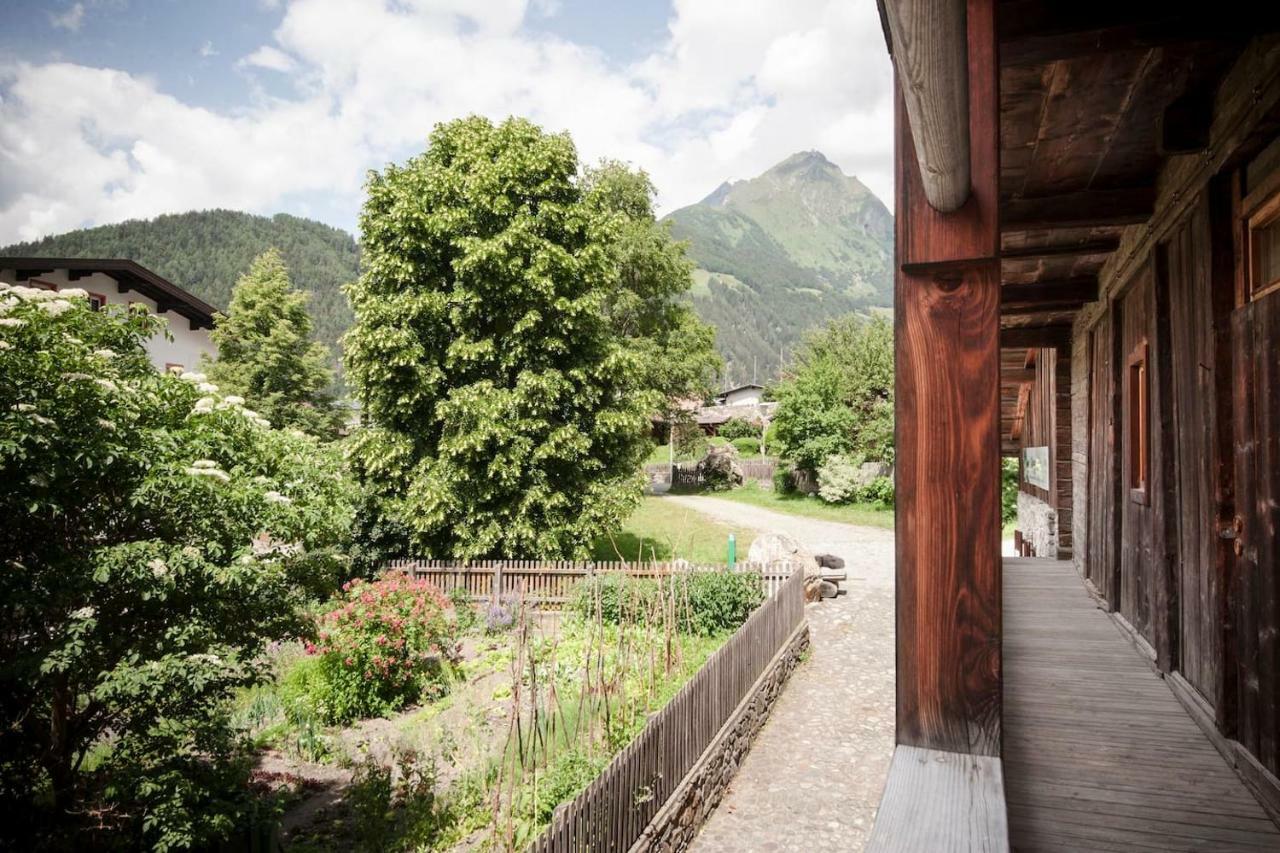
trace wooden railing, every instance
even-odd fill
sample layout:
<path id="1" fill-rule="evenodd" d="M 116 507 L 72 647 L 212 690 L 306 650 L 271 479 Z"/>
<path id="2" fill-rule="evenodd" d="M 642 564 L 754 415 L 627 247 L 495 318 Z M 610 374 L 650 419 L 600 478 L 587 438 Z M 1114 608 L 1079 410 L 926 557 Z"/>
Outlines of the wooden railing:
<path id="1" fill-rule="evenodd" d="M 606 572 L 622 572 L 635 577 L 650 578 L 697 571 L 725 571 L 725 564 L 692 564 L 682 561 L 625 562 L 621 561 L 552 561 L 518 560 L 483 561 L 469 563 L 447 560 L 398 559 L 385 564 L 384 569 L 405 572 L 416 578 L 427 580 L 447 593 L 462 588 L 472 601 L 500 600 L 504 596 L 517 596 L 527 603 L 550 609 L 571 601 L 577 581 L 591 575 Z M 791 566 L 786 564 L 737 563 L 733 570 L 754 573 L 760 576 L 765 596 L 772 596 L 791 574 Z"/>
<path id="2" fill-rule="evenodd" d="M 652 716 L 636 739 L 622 750 L 580 795 L 557 808 L 550 826 L 530 848 L 530 853 L 623 852 L 633 845 L 661 807 L 665 804 L 804 619 L 804 572 L 796 571 L 747 620 L 662 709 Z"/>

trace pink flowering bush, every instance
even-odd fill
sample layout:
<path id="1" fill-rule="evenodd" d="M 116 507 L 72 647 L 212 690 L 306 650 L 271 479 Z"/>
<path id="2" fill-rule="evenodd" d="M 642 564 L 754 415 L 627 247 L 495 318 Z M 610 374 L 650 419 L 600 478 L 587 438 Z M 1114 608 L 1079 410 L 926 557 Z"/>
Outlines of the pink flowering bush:
<path id="1" fill-rule="evenodd" d="M 456 620 L 448 598 L 432 584 L 394 572 L 375 582 L 356 580 L 346 583 L 331 609 L 319 616 L 316 641 L 307 645 L 311 658 L 291 673 L 286 686 L 286 710 L 294 719 L 310 714 L 329 724 L 344 724 L 356 719 L 387 714 L 424 696 L 431 699 L 444 692 L 449 667 L 456 654 Z"/>

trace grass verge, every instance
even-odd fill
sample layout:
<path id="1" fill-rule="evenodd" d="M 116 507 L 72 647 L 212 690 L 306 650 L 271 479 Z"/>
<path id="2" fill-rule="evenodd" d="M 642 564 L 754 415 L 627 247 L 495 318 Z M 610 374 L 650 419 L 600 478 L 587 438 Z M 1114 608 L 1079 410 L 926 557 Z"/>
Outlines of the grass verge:
<path id="1" fill-rule="evenodd" d="M 629 561 L 654 559 L 658 560 L 685 559 L 695 563 L 725 563 L 727 559 L 727 540 L 730 533 L 735 535 L 738 560 L 744 560 L 756 531 L 715 521 L 693 510 L 682 507 L 656 496 L 645 496 L 637 510 L 612 537 L 602 537 L 594 543 L 592 558 L 600 561 L 624 559 Z"/>
<path id="2" fill-rule="evenodd" d="M 829 504 L 816 497 L 802 494 L 781 494 L 765 488 L 753 481 L 740 488 L 723 492 L 716 492 L 711 496 L 789 514 L 817 519 L 890 530 L 894 529 L 894 510 L 866 504 Z"/>

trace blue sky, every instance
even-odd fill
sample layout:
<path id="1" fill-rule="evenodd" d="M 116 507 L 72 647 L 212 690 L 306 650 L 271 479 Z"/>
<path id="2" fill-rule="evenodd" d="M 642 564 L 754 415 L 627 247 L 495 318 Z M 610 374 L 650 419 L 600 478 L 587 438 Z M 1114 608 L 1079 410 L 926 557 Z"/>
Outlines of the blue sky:
<path id="1" fill-rule="evenodd" d="M 573 135 L 584 159 L 621 158 L 646 169 L 654 177 L 663 211 L 695 201 L 724 180 L 751 177 L 796 150 L 819 149 L 890 202 L 891 80 L 873 0 L 633 0 L 220 0 L 211 3 L 188 0 L 9 0 L 0 9 L 0 244 L 83 226 L 217 205 L 267 214 L 286 210 L 354 230 L 365 172 L 421 151 L 432 124 L 474 112 L 498 118 L 517 113 Z"/>

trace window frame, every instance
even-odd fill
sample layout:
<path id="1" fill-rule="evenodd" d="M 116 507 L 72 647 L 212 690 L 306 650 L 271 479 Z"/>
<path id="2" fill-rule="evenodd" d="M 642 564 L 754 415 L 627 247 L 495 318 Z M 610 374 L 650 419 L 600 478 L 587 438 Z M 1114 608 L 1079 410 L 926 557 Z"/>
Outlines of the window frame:
<path id="1" fill-rule="evenodd" d="M 1127 447 L 1128 453 L 1126 480 L 1130 499 L 1136 503 L 1149 504 L 1151 468 L 1150 461 L 1151 448 L 1150 443 L 1150 366 L 1148 341 L 1144 338 L 1135 344 L 1126 361 L 1124 393 L 1125 399 Z"/>
<path id="2" fill-rule="evenodd" d="M 1252 301 L 1280 290 L 1280 277 L 1262 283 L 1258 281 L 1260 262 L 1259 256 L 1260 248 L 1255 239 L 1255 232 L 1280 222 L 1280 168 L 1268 173 L 1252 191 L 1245 196 L 1240 205 L 1242 224 L 1243 252 L 1242 263 L 1244 267 L 1243 297 L 1245 302 Z"/>

